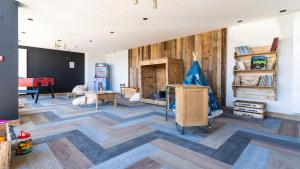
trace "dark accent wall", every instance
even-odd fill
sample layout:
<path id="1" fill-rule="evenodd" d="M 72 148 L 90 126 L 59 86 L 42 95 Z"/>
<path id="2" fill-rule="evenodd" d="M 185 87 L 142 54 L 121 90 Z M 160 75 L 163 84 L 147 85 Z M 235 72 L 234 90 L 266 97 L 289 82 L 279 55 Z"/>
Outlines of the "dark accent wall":
<path id="1" fill-rule="evenodd" d="M 18 119 L 18 107 L 17 84 L 18 60 L 18 10 L 17 3 L 12 0 L 0 0 L 0 55 L 5 56 L 5 61 L 0 64 L 0 119 L 5 120 L 11 120 Z"/>
<path id="2" fill-rule="evenodd" d="M 70 52 L 57 50 L 29 47 L 23 46 L 19 47 L 27 49 L 27 77 L 51 77 L 55 78 L 55 84 L 54 89 L 56 93 L 63 92 L 69 92 L 77 85 L 84 84 L 84 60 L 85 55 L 82 53 Z M 71 69 L 69 66 L 69 62 L 75 62 L 75 69 Z M 42 92 L 48 92 L 47 88 L 42 90 Z"/>

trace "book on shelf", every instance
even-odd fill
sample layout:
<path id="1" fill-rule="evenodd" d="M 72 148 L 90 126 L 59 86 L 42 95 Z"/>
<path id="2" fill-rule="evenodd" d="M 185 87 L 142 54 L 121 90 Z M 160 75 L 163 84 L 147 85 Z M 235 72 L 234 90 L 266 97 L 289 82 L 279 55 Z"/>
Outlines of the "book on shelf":
<path id="1" fill-rule="evenodd" d="M 235 70 L 246 70 L 246 66 L 244 62 L 236 60 L 235 63 Z"/>
<path id="2" fill-rule="evenodd" d="M 273 75 L 263 75 L 261 76 L 260 77 L 260 81 L 258 85 L 261 86 L 273 86 L 274 80 L 273 79 Z"/>
<path id="3" fill-rule="evenodd" d="M 257 70 L 267 69 L 267 57 L 265 56 L 253 56 L 251 59 L 251 69 L 259 69 Z"/>
<path id="4" fill-rule="evenodd" d="M 240 47 L 235 47 L 235 53 L 238 55 L 248 55 L 252 53 L 249 47 L 247 46 L 238 46 Z"/>
<path id="5" fill-rule="evenodd" d="M 271 48 L 271 52 L 276 52 L 278 47 L 279 38 L 277 37 L 273 39 L 273 42 Z"/>

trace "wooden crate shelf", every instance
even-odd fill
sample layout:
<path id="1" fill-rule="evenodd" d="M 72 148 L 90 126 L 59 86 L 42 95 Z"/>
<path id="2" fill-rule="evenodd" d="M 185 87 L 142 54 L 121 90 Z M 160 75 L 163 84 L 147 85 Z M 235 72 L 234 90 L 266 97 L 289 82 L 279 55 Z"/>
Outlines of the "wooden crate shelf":
<path id="1" fill-rule="evenodd" d="M 274 69 L 270 69 L 258 70 L 254 69 L 251 69 L 247 70 L 234 70 L 234 73 L 271 73 L 276 74 L 276 70 Z"/>
<path id="2" fill-rule="evenodd" d="M 236 100 L 234 103 L 233 114 L 241 116 L 256 118 L 263 119 L 266 115 L 266 103 L 262 102 L 244 101 L 240 100 Z"/>
<path id="3" fill-rule="evenodd" d="M 243 98 L 253 99 L 266 100 L 276 100 L 276 92 L 277 84 L 276 86 L 277 78 L 277 52 L 270 52 L 271 46 L 264 46 L 260 47 L 256 47 L 250 48 L 252 54 L 243 55 L 239 55 L 235 54 L 234 56 L 235 60 L 244 64 L 246 70 L 239 70 L 233 69 L 234 79 L 232 87 L 234 93 L 234 97 Z M 263 56 L 267 57 L 267 69 L 251 69 L 251 60 L 253 56 Z M 259 79 L 257 78 L 265 76 L 267 75 L 272 77 L 272 86 L 267 86 L 269 85 L 264 86 L 254 83 Z M 276 63 L 274 67 L 272 63 L 275 59 Z"/>
<path id="4" fill-rule="evenodd" d="M 277 53 L 275 52 L 263 52 L 261 53 L 254 53 L 247 55 L 235 55 L 235 58 L 244 57 L 249 57 L 256 56 L 265 55 L 269 57 L 276 57 Z"/>
<path id="5" fill-rule="evenodd" d="M 11 136 L 8 124 L 0 124 L 0 131 L 1 135 L 5 136 L 6 138 L 7 139 L 3 142 L 0 142 L 0 168 L 3 169 L 8 169 L 10 168 L 11 150 Z"/>
<path id="6" fill-rule="evenodd" d="M 275 89 L 275 87 L 273 86 L 252 86 L 238 85 L 233 85 L 233 87 L 249 88 L 265 89 Z"/>

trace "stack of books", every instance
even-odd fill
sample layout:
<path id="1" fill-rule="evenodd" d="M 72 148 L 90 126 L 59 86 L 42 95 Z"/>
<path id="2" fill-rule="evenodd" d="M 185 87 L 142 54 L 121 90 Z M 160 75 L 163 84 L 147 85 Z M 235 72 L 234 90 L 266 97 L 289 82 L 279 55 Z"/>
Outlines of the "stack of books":
<path id="1" fill-rule="evenodd" d="M 238 46 L 240 47 L 235 47 L 235 51 L 237 55 L 250 55 L 252 53 L 249 47 L 247 46 Z"/>
<path id="2" fill-rule="evenodd" d="M 260 76 L 259 86 L 273 86 L 273 75 L 262 75 L 264 76 Z"/>

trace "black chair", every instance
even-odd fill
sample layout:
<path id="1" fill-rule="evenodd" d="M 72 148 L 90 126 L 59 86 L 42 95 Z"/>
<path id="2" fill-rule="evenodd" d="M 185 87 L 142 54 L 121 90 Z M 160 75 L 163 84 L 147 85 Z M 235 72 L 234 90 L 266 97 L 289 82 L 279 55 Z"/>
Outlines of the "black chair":
<path id="1" fill-rule="evenodd" d="M 125 84 L 120 84 L 120 91 L 121 97 L 124 97 L 125 95 Z"/>

